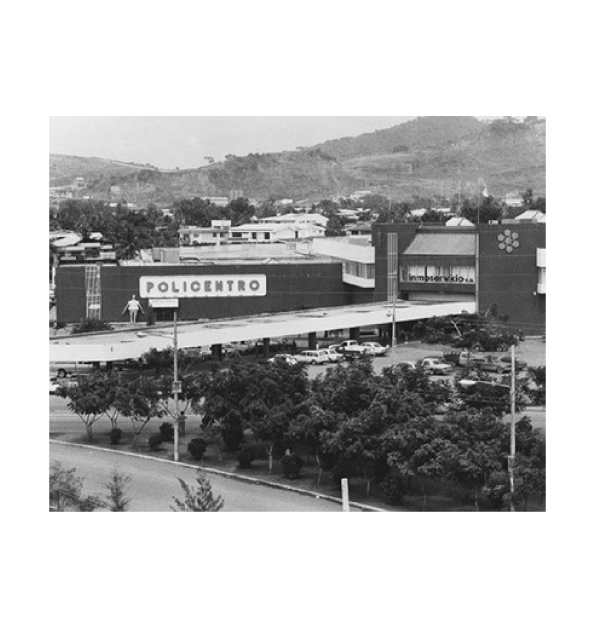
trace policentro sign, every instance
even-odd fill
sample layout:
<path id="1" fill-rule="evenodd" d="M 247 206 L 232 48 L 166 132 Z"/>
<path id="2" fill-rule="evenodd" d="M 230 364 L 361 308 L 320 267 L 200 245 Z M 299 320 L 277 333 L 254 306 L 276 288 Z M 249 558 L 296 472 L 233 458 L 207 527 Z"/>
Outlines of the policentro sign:
<path id="1" fill-rule="evenodd" d="M 266 278 L 265 274 L 246 275 L 244 275 L 156 276 L 144 276 L 139 279 L 139 293 L 142 298 L 202 298 L 225 297 L 246 297 L 265 296 L 267 291 Z"/>

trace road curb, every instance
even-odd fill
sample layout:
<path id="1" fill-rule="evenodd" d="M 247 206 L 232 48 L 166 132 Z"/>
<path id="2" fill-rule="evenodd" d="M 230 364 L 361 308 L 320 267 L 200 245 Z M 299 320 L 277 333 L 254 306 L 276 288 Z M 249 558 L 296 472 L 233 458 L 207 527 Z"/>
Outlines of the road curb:
<path id="1" fill-rule="evenodd" d="M 118 451 L 111 449 L 91 445 L 77 444 L 60 440 L 50 439 L 49 442 L 54 444 L 68 446 L 120 455 L 145 459 L 156 462 L 160 462 L 190 469 L 199 470 L 211 474 L 217 475 L 255 485 L 260 485 L 280 490 L 288 491 L 318 499 L 329 501 L 338 504 L 342 503 L 341 499 L 320 493 L 275 482 L 254 478 L 236 473 L 221 470 L 213 468 L 195 465 L 184 462 L 177 462 L 139 453 L 133 453 L 125 451 Z M 365 512 L 388 512 L 388 510 L 350 501 L 349 506 Z"/>

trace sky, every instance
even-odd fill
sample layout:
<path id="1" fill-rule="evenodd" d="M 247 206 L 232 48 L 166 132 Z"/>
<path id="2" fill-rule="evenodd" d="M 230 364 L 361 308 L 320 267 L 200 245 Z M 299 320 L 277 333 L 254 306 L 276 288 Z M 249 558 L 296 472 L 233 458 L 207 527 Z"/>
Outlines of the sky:
<path id="1" fill-rule="evenodd" d="M 176 116 L 148 116 L 132 117 L 110 116 L 96 117 L 62 116 L 49 118 L 50 136 L 50 153 L 106 158 L 143 164 L 148 163 L 160 168 L 195 168 L 207 164 L 206 156 L 220 161 L 228 154 L 241 155 L 292 150 L 299 146 L 311 146 L 328 140 L 361 134 L 391 127 L 415 118 L 415 116 L 245 116 L 194 117 Z"/>

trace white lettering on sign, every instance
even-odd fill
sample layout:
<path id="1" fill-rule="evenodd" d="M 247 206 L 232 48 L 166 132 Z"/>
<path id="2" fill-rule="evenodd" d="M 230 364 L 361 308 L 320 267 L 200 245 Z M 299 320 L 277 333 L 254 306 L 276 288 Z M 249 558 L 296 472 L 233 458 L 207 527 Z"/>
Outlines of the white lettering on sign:
<path id="1" fill-rule="evenodd" d="M 222 275 L 196 276 L 192 275 L 184 276 L 142 276 L 139 280 L 139 293 L 142 298 L 201 298 L 224 297 L 250 297 L 265 296 L 267 292 L 267 277 L 263 274 L 255 275 Z"/>

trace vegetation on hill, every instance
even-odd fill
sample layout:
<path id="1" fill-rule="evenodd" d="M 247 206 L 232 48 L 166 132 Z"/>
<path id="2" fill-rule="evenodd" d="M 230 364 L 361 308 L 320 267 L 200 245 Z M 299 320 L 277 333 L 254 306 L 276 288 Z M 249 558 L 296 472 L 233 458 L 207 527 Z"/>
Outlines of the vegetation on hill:
<path id="1" fill-rule="evenodd" d="M 536 195 L 545 196 L 545 156 L 546 124 L 533 116 L 519 122 L 509 117 L 488 123 L 467 116 L 439 117 L 421 117 L 395 127 L 356 137 L 329 141 L 312 148 L 289 152 L 260 154 L 256 153 L 243 156 L 228 155 L 224 161 L 195 169 L 163 171 L 149 165 L 127 164 L 94 158 L 75 158 L 71 156 L 50 156 L 50 180 L 53 185 L 69 183 L 77 176 L 85 177 L 87 184 L 84 194 L 96 199 L 109 200 L 114 187 L 118 186 L 122 199 L 141 205 L 151 202 L 160 205 L 169 205 L 182 198 L 228 196 L 232 190 L 242 190 L 245 196 L 262 200 L 283 198 L 319 200 L 335 196 L 347 196 L 359 188 L 402 201 L 418 196 L 440 195 L 448 198 L 461 192 L 468 195 L 477 194 L 478 186 L 485 185 L 491 194 L 501 196 L 509 192 L 532 188 Z"/>
<path id="2" fill-rule="evenodd" d="M 426 116 L 386 129 L 365 134 L 352 138 L 344 138 L 323 143 L 316 147 L 340 160 L 345 160 L 350 158 L 392 153 L 402 153 L 406 149 L 413 151 L 423 150 L 444 145 L 458 141 L 469 136 L 475 136 L 485 129 L 486 124 L 473 117 L 465 116 Z"/>
<path id="3" fill-rule="evenodd" d="M 149 164 L 143 165 L 93 157 L 85 157 L 50 154 L 50 186 L 59 186 L 70 185 L 76 177 L 83 177 L 87 180 L 94 180 L 100 177 L 112 177 L 117 178 L 129 175 L 133 171 L 144 169 L 157 170 Z"/>

